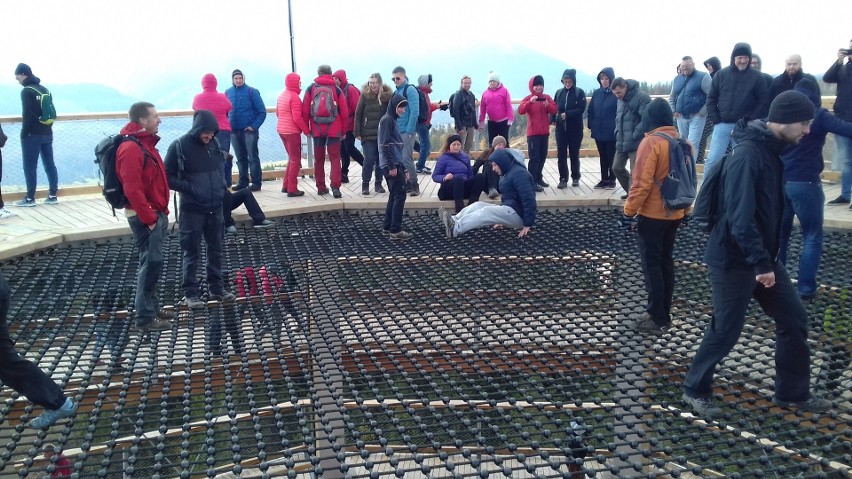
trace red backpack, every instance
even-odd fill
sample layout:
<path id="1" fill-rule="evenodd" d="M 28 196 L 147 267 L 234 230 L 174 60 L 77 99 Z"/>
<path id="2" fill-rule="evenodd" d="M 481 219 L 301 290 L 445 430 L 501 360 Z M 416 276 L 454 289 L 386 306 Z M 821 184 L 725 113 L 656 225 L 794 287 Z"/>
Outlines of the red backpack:
<path id="1" fill-rule="evenodd" d="M 314 122 L 321 125 L 327 125 L 333 123 L 337 118 L 339 113 L 336 98 L 335 86 L 314 84 L 311 86 L 312 92 L 312 97 L 310 109 L 310 115 Z"/>

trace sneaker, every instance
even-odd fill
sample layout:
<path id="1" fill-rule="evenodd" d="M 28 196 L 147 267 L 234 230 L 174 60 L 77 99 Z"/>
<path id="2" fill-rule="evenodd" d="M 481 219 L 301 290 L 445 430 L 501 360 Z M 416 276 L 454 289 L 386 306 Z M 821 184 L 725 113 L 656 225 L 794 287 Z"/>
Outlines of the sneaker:
<path id="1" fill-rule="evenodd" d="M 538 181 L 538 184 L 544 188 L 546 188 L 550 187 L 550 185 L 542 179 Z"/>
<path id="2" fill-rule="evenodd" d="M 488 198 L 492 199 L 496 199 L 499 195 L 499 193 L 497 189 L 492 187 L 488 191 Z"/>
<path id="3" fill-rule="evenodd" d="M 135 325 L 138 332 L 143 334 L 148 332 L 157 331 L 164 331 L 171 330 L 173 326 L 171 322 L 166 320 L 154 319 L 154 320 L 143 325 Z"/>
<path id="4" fill-rule="evenodd" d="M 560 181 L 557 186 L 558 189 L 563 189 L 567 188 L 567 181 L 565 180 L 560 180 Z"/>
<path id="5" fill-rule="evenodd" d="M 623 200 L 626 200 L 628 197 L 628 195 L 626 194 L 623 195 L 622 194 L 620 198 Z"/>
<path id="6" fill-rule="evenodd" d="M 182 299 L 180 303 L 191 309 L 203 309 L 207 306 L 206 302 L 202 301 L 197 297 L 189 297 L 187 296 Z"/>
<path id="7" fill-rule="evenodd" d="M 455 222 L 451 214 L 442 207 L 439 211 L 439 215 L 442 222 L 445 228 L 445 233 L 448 239 L 452 239 L 454 236 L 454 226 Z"/>
<path id="8" fill-rule="evenodd" d="M 574 179 L 572 182 L 572 187 L 579 187 L 580 185 L 580 181 L 578 179 Z"/>
<path id="9" fill-rule="evenodd" d="M 341 177 L 341 183 L 348 184 L 349 182 L 348 174 L 342 174 Z"/>
<path id="10" fill-rule="evenodd" d="M 254 184 L 250 186 L 250 190 L 254 192 L 262 190 L 261 189 L 261 185 L 259 184 Z"/>
<path id="11" fill-rule="evenodd" d="M 336 198 L 341 198 L 342 196 L 342 194 L 339 188 L 332 187 L 331 189 L 333 197 Z"/>
<path id="12" fill-rule="evenodd" d="M 378 193 L 386 193 L 386 191 L 384 187 L 380 184 L 376 184 L 375 187 L 375 192 Z"/>
<path id="13" fill-rule="evenodd" d="M 234 235 L 237 233 L 237 229 L 234 224 L 230 226 L 228 226 L 225 230 L 226 234 L 233 235 Z"/>
<path id="14" fill-rule="evenodd" d="M 155 318 L 162 321 L 168 321 L 173 320 L 177 318 L 177 312 L 172 309 L 168 310 L 164 309 L 161 309 L 155 313 Z"/>
<path id="15" fill-rule="evenodd" d="M 37 205 L 34 199 L 26 198 L 24 198 L 13 203 L 14 206 L 21 207 L 33 207 L 37 206 Z"/>
<path id="16" fill-rule="evenodd" d="M 413 197 L 414 196 L 418 196 L 420 195 L 420 191 L 419 184 L 415 183 L 412 183 L 409 195 Z"/>
<path id="17" fill-rule="evenodd" d="M 77 405 L 69 398 L 68 397 L 60 408 L 56 410 L 51 410 L 45 409 L 43 413 L 30 422 L 30 426 L 35 429 L 47 429 L 58 421 L 72 416 L 76 413 Z"/>
<path id="18" fill-rule="evenodd" d="M 16 212 L 9 210 L 5 208 L 0 208 L 0 219 L 2 219 L 17 216 L 19 215 Z"/>
<path id="19" fill-rule="evenodd" d="M 224 292 L 216 294 L 212 292 L 209 296 L 210 300 L 220 302 L 227 303 L 231 303 L 235 301 L 237 297 L 233 293 L 229 292 Z"/>
<path id="20" fill-rule="evenodd" d="M 609 183 L 605 180 L 601 180 L 596 184 L 594 186 L 595 189 L 602 189 L 607 187 L 605 186 Z"/>
<path id="21" fill-rule="evenodd" d="M 266 219 L 265 218 L 262 222 L 254 224 L 254 228 L 260 229 L 271 228 L 275 226 L 275 224 L 273 221 Z"/>
<path id="22" fill-rule="evenodd" d="M 709 418 L 720 416 L 722 414 L 722 410 L 717 406 L 715 404 L 712 398 L 693 398 L 684 393 L 682 396 L 682 400 L 690 406 L 696 414 L 702 417 Z"/>
<path id="23" fill-rule="evenodd" d="M 404 231 L 402 231 L 395 233 L 389 233 L 390 241 L 405 241 L 410 239 L 414 237 L 412 233 Z"/>
<path id="24" fill-rule="evenodd" d="M 655 323 L 647 311 L 634 317 L 632 321 L 628 322 L 627 326 L 636 331 L 643 333 L 652 333 L 657 335 L 661 335 L 665 332 L 665 328 Z"/>
<path id="25" fill-rule="evenodd" d="M 776 397 L 773 397 L 773 403 L 780 407 L 787 408 L 792 408 L 805 411 L 821 413 L 830 411 L 833 407 L 833 405 L 831 401 L 819 397 L 813 396 L 805 402 L 791 402 L 780 400 Z"/>
<path id="26" fill-rule="evenodd" d="M 299 197 L 304 196 L 305 192 L 301 190 L 299 190 L 292 192 L 288 192 L 287 195 L 289 197 Z"/>
<path id="27" fill-rule="evenodd" d="M 382 236 L 389 236 L 391 234 L 389 230 L 382 228 L 381 233 Z"/>
<path id="28" fill-rule="evenodd" d="M 248 185 L 235 185 L 231 188 L 233 192 L 234 191 L 238 191 L 244 189 L 248 187 Z"/>
<path id="29" fill-rule="evenodd" d="M 544 188 L 539 184 L 535 184 L 534 187 L 535 192 L 544 192 Z"/>
<path id="30" fill-rule="evenodd" d="M 432 171 L 428 166 L 424 166 L 421 168 L 417 168 L 417 170 L 416 170 L 418 174 L 430 174 L 433 172 Z"/>
<path id="31" fill-rule="evenodd" d="M 42 203 L 46 205 L 57 205 L 58 203 L 58 197 L 56 196 L 48 196 Z"/>
<path id="32" fill-rule="evenodd" d="M 610 180 L 612 181 L 607 181 L 604 187 L 604 188 L 609 189 L 615 189 L 616 185 L 616 181 L 614 180 Z"/>
<path id="33" fill-rule="evenodd" d="M 834 199 L 829 201 L 826 203 L 827 205 L 848 204 L 850 203 L 850 199 L 845 197 L 841 195 Z"/>

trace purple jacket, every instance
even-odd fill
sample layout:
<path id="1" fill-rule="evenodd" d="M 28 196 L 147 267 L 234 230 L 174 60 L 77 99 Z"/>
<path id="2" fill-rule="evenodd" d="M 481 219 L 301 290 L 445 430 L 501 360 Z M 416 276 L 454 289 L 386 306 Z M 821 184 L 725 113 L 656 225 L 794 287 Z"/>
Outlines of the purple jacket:
<path id="1" fill-rule="evenodd" d="M 447 151 L 438 158 L 437 162 L 432 174 L 433 181 L 437 183 L 443 183 L 446 174 L 452 173 L 454 177 L 462 177 L 465 181 L 474 177 L 471 165 L 470 158 L 466 153 L 462 152 L 455 154 Z"/>

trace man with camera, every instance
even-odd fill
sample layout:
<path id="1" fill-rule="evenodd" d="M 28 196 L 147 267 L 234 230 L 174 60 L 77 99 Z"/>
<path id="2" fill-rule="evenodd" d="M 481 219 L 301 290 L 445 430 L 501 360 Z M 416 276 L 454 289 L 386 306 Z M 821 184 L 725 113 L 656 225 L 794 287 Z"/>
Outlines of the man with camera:
<path id="1" fill-rule="evenodd" d="M 837 117 L 845 121 L 852 121 L 852 40 L 850 40 L 849 48 L 838 49 L 837 60 L 824 74 L 823 79 L 826 83 L 837 83 L 836 98 L 833 111 Z M 835 134 L 836 145 L 833 164 L 833 170 L 841 170 L 841 191 L 838 197 L 828 202 L 829 205 L 849 204 L 852 197 L 852 139 Z"/>

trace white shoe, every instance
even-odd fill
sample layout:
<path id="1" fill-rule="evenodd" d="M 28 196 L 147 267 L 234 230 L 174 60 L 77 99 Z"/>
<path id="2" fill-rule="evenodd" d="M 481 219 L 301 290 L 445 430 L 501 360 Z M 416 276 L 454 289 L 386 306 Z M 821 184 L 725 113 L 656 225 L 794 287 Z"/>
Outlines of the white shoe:
<path id="1" fill-rule="evenodd" d="M 0 208 L 0 219 L 1 219 L 12 217 L 17 216 L 19 215 L 15 212 L 5 208 Z"/>

